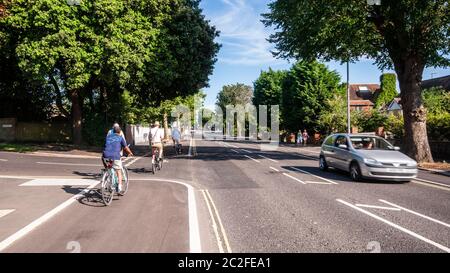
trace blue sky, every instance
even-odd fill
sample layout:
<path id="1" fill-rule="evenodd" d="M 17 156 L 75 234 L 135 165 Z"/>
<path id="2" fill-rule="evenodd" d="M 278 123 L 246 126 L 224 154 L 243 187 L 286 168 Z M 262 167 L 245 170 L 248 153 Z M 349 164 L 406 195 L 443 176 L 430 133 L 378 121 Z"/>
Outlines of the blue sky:
<path id="1" fill-rule="evenodd" d="M 238 83 L 252 85 L 262 71 L 266 70 L 270 67 L 274 69 L 288 69 L 292 64 L 285 60 L 275 59 L 270 51 L 274 49 L 273 45 L 266 41 L 273 30 L 267 28 L 260 22 L 261 18 L 260 14 L 268 11 L 267 4 L 273 0 L 202 0 L 201 7 L 206 17 L 221 33 L 217 40 L 222 46 L 213 74 L 210 78 L 210 87 L 205 89 L 207 96 L 204 106 L 211 106 L 215 103 L 217 94 L 224 85 Z M 350 83 L 379 83 L 380 72 L 371 60 L 365 60 L 350 65 Z M 424 79 L 449 75 L 450 69 L 426 69 L 423 76 Z M 327 63 L 330 69 L 335 70 L 341 75 L 342 80 L 346 81 L 346 66 L 336 62 Z"/>

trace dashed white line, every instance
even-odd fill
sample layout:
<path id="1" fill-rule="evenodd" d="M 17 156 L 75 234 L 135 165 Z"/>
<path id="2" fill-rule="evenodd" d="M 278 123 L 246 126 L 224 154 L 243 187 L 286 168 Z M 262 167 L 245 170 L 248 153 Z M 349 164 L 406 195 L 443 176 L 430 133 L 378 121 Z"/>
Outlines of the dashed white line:
<path id="1" fill-rule="evenodd" d="M 234 149 L 232 149 L 230 150 L 236 153 L 240 153 L 240 152 Z"/>
<path id="2" fill-rule="evenodd" d="M 258 163 L 260 163 L 260 161 L 253 158 L 247 155 L 243 155 L 246 157 Z"/>
<path id="3" fill-rule="evenodd" d="M 278 162 L 278 161 L 267 157 L 260 154 L 257 155 L 259 156 L 268 160 L 269 160 L 273 162 Z"/>
<path id="4" fill-rule="evenodd" d="M 371 208 L 387 210 L 401 211 L 401 209 L 397 208 L 389 207 L 377 206 L 373 205 L 359 204 L 355 204 L 355 206 L 360 207 Z"/>
<path id="5" fill-rule="evenodd" d="M 450 224 L 446 223 L 428 216 L 422 214 L 411 210 L 400 206 L 390 202 L 380 199 L 379 200 L 379 201 L 387 204 L 403 211 L 405 211 L 418 216 L 426 219 L 431 221 L 445 226 L 450 228 Z"/>
<path id="6" fill-rule="evenodd" d="M 13 209 L 8 209 L 4 210 L 0 210 L 0 218 L 1 218 L 13 212 L 14 211 L 16 210 Z"/>
<path id="7" fill-rule="evenodd" d="M 0 159 L 0 161 L 5 162 L 9 161 L 6 159 Z"/>
<path id="8" fill-rule="evenodd" d="M 274 170 L 276 172 L 281 172 L 279 170 L 273 167 L 270 167 L 270 169 Z"/>
<path id="9" fill-rule="evenodd" d="M 307 184 L 305 182 L 288 174 L 286 173 L 284 173 L 282 174 L 294 180 L 303 184 Z"/>
<path id="10" fill-rule="evenodd" d="M 328 182 L 329 183 L 337 185 L 338 183 L 335 182 L 326 178 L 320 177 L 322 176 L 315 175 L 311 173 L 295 167 L 290 167 L 290 168 L 295 170 L 312 176 Z"/>
<path id="11" fill-rule="evenodd" d="M 253 152 L 245 149 L 241 149 L 242 151 L 252 154 Z"/>
<path id="12" fill-rule="evenodd" d="M 347 202 L 340 199 L 335 199 L 339 202 L 343 204 L 361 212 L 373 218 L 391 226 L 416 238 L 434 246 L 448 253 L 450 253 L 450 248 L 447 247 L 431 240 L 420 235 L 410 230 L 400 226 L 379 216 L 365 210 Z"/>

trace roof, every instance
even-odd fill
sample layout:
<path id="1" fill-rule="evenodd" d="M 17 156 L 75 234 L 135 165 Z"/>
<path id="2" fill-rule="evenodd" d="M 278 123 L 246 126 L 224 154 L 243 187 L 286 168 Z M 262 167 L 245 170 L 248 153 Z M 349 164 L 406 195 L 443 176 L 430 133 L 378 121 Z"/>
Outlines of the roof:
<path id="1" fill-rule="evenodd" d="M 350 87 L 350 99 L 354 101 L 359 100 L 367 100 L 373 102 L 371 103 L 375 103 L 376 98 L 381 91 L 381 88 L 379 84 L 351 84 Z"/>
<path id="2" fill-rule="evenodd" d="M 421 82 L 422 89 L 427 89 L 435 87 L 440 87 L 448 91 L 450 91 L 450 75 L 446 76 L 433 79 L 425 80 Z"/>

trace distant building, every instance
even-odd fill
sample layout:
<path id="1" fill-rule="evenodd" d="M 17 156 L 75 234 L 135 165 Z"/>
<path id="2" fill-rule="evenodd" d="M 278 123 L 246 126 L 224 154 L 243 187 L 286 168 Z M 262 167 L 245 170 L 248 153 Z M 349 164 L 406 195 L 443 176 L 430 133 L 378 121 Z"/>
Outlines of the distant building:
<path id="1" fill-rule="evenodd" d="M 400 105 L 400 98 L 395 98 L 388 104 L 387 104 L 383 110 L 385 110 L 388 114 L 392 114 L 398 117 L 400 117 L 403 115 L 401 103 Z"/>
<path id="2" fill-rule="evenodd" d="M 377 97 L 381 91 L 380 84 L 350 84 L 350 106 L 351 110 L 359 110 L 357 111 L 366 110 L 370 110 L 374 108 Z"/>
<path id="3" fill-rule="evenodd" d="M 422 81 L 422 84 L 421 84 L 423 91 L 424 89 L 437 88 L 441 88 L 447 91 L 450 91 L 450 75 L 446 76 L 433 79 L 426 80 Z"/>

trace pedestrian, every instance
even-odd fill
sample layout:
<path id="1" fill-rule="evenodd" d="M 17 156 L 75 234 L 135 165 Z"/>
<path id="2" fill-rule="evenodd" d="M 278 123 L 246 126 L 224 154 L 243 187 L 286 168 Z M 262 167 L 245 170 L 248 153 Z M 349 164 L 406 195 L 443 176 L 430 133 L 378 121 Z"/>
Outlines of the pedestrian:
<path id="1" fill-rule="evenodd" d="M 303 146 L 306 146 L 307 142 L 309 138 L 309 136 L 306 129 L 305 128 L 302 135 L 303 141 Z"/>
<path id="2" fill-rule="evenodd" d="M 302 141 L 303 139 L 301 130 L 298 130 L 297 135 L 297 144 L 300 145 L 302 144 Z"/>

